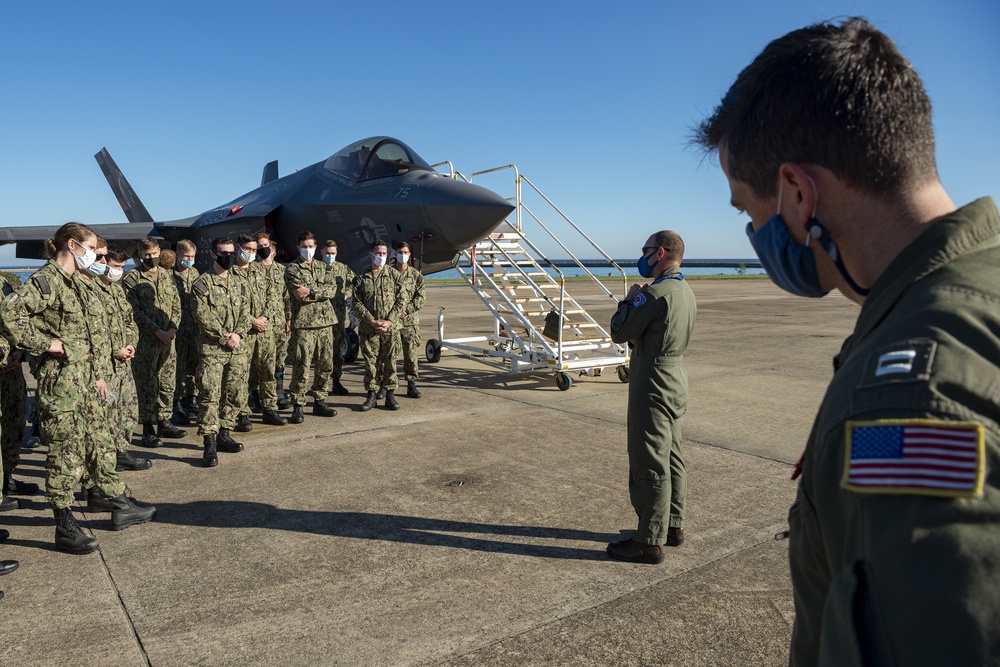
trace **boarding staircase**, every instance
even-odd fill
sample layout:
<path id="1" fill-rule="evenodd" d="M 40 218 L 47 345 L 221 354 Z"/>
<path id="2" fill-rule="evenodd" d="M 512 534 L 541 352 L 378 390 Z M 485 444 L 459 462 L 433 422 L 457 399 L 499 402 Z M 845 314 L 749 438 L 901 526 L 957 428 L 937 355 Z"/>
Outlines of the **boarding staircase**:
<path id="1" fill-rule="evenodd" d="M 470 178 L 511 168 L 515 175 L 514 219 L 507 218 L 495 232 L 461 254 L 457 270 L 494 317 L 494 335 L 447 340 L 444 335 L 443 308 L 438 317 L 439 338 L 428 342 L 427 357 L 430 362 L 439 358 L 441 349 L 453 349 L 477 360 L 496 365 L 509 372 L 555 371 L 558 389 L 567 390 L 572 387 L 572 375 L 599 377 L 604 367 L 617 367 L 620 380 L 627 381 L 628 352 L 626 347 L 612 342 L 609 332 L 568 292 L 566 277 L 525 234 L 523 220 L 526 215 L 561 248 L 604 294 L 613 299 L 623 298 L 628 285 L 624 271 L 512 165 L 474 173 Z M 527 185 L 619 272 L 622 283 L 622 297 L 616 297 L 526 205 L 522 199 L 522 182 Z M 465 178 L 456 172 L 454 178 Z"/>

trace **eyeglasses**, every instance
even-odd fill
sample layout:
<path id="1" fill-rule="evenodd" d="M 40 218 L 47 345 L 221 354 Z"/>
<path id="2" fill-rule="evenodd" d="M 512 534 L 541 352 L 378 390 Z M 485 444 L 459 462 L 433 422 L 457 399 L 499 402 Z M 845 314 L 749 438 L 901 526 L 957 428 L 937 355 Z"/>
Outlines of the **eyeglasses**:
<path id="1" fill-rule="evenodd" d="M 661 248 L 661 246 L 651 246 L 647 247 L 642 247 L 642 252 L 643 256 L 649 254 L 651 250 L 652 251 Z"/>

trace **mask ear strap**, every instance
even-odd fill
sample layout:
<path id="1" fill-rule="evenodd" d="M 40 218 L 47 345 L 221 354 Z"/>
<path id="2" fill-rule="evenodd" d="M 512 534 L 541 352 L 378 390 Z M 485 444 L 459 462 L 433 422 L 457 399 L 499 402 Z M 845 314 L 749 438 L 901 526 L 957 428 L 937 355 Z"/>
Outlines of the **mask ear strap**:
<path id="1" fill-rule="evenodd" d="M 815 184 L 812 178 L 807 176 L 814 189 L 815 195 L 813 212 L 806 224 L 807 238 L 807 247 L 809 239 L 815 239 L 832 260 L 838 271 L 854 292 L 861 296 L 867 296 L 870 290 L 860 287 L 849 273 L 837 246 L 830 233 L 815 217 L 818 195 Z"/>

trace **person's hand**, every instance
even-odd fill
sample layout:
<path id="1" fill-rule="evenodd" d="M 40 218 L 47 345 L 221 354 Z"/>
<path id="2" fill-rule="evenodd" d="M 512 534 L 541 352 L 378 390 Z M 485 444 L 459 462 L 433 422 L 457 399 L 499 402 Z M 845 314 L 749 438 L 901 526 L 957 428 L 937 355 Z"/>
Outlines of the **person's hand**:
<path id="1" fill-rule="evenodd" d="M 630 288 L 626 296 L 625 301 L 631 301 L 637 293 L 646 288 L 648 284 L 633 284 Z"/>
<path id="2" fill-rule="evenodd" d="M 161 330 L 156 331 L 154 335 L 159 339 L 161 343 L 165 344 L 169 344 L 173 337 L 167 330 Z"/>
<path id="3" fill-rule="evenodd" d="M 63 346 L 62 341 L 58 339 L 53 339 L 50 341 L 50 345 L 47 351 L 51 356 L 55 356 L 57 357 L 66 355 Z"/>
<path id="4" fill-rule="evenodd" d="M 230 333 L 227 337 L 227 341 L 226 346 L 235 351 L 239 349 L 240 345 L 241 337 L 238 333 Z"/>
<path id="5" fill-rule="evenodd" d="M 284 330 L 286 335 L 290 335 L 291 331 L 291 320 L 286 320 Z"/>
<path id="6" fill-rule="evenodd" d="M 252 325 L 255 331 L 260 332 L 264 332 L 267 327 L 267 316 L 261 316 L 252 320 Z"/>
<path id="7" fill-rule="evenodd" d="M 292 294 L 296 299 L 301 300 L 309 296 L 310 288 L 300 285 L 296 285 L 296 289 L 292 290 Z"/>
<path id="8" fill-rule="evenodd" d="M 23 352 L 20 350 L 16 350 L 8 354 L 7 363 L 0 367 L 0 372 L 5 373 L 12 371 L 20 366 L 23 356 Z"/>
<path id="9" fill-rule="evenodd" d="M 106 382 L 102 378 L 96 382 L 97 389 L 99 394 L 101 398 L 106 400 L 108 397 L 108 391 Z"/>

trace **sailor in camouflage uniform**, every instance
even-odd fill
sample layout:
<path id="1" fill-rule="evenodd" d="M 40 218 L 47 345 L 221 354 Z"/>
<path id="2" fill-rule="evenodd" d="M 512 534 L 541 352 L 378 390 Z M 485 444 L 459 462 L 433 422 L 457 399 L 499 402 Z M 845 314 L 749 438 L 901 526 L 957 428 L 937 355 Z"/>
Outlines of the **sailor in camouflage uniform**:
<path id="1" fill-rule="evenodd" d="M 116 451 L 117 466 L 118 470 L 146 470 L 153 464 L 150 460 L 133 456 L 128 450 L 138 419 L 138 402 L 132 367 L 138 341 L 138 329 L 135 323 L 132 309 L 120 284 L 128 257 L 124 250 L 115 244 L 104 248 L 106 269 L 97 281 L 100 295 L 105 303 L 112 346 L 112 377 L 109 383 L 109 392 L 117 396 L 110 404 L 109 422 Z M 102 249 L 98 248 L 100 262 Z"/>
<path id="2" fill-rule="evenodd" d="M 4 361 L 0 365 L 0 449 L 2 453 L 3 484 L 2 489 L 3 496 L 18 495 L 29 495 L 39 492 L 38 484 L 13 479 L 12 473 L 19 461 L 19 454 L 25 429 L 27 388 L 22 366 L 25 354 L 9 344 L 10 354 L 3 357 Z M 6 277 L 0 273 L 0 289 L 4 298 L 13 292 L 13 287 Z M 12 499 L 0 505 L 0 511 L 17 508 L 17 502 Z"/>
<path id="3" fill-rule="evenodd" d="M 273 309 L 268 305 L 269 289 L 266 271 L 260 263 L 255 261 L 257 253 L 257 241 L 253 236 L 241 235 L 237 241 L 235 266 L 229 274 L 243 280 L 251 321 L 251 326 L 241 345 L 248 355 L 247 376 L 243 382 L 243 386 L 249 386 L 251 380 L 263 413 L 263 423 L 274 425 L 286 425 L 288 421 L 277 413 L 277 396 L 273 379 L 273 369 L 275 365 L 275 355 L 274 338 L 269 330 L 275 326 L 283 326 L 283 321 L 272 322 L 268 315 Z M 253 429 L 249 417 L 251 410 L 244 395 L 238 407 L 239 414 L 235 431 L 248 432 Z"/>
<path id="4" fill-rule="evenodd" d="M 338 395 L 349 395 L 349 391 L 342 383 L 344 358 L 343 353 L 348 322 L 347 305 L 347 300 L 351 295 L 352 285 L 356 275 L 347 265 L 336 261 L 338 247 L 335 240 L 326 240 L 324 251 L 324 262 L 333 276 L 337 289 L 336 296 L 330 301 L 337 315 L 337 321 L 333 326 L 333 358 L 332 393 Z"/>
<path id="5" fill-rule="evenodd" d="M 324 262 L 315 260 L 316 244 L 315 237 L 309 230 L 299 233 L 298 247 L 300 256 L 286 267 L 286 285 L 292 300 L 292 322 L 293 376 L 290 390 L 293 406 L 292 423 L 301 423 L 304 419 L 303 408 L 306 398 L 305 387 L 310 364 L 314 364 L 314 377 L 310 392 L 314 400 L 313 414 L 326 417 L 336 416 L 336 410 L 325 403 L 326 383 L 333 369 L 333 327 L 337 321 L 337 317 L 330 303 L 336 293 L 336 283 Z"/>
<path id="6" fill-rule="evenodd" d="M 277 399 L 277 408 L 283 410 L 292 406 L 286 396 L 284 385 L 284 372 L 291 329 L 291 304 L 285 280 L 285 265 L 275 261 L 275 250 L 269 235 L 265 232 L 260 232 L 255 235 L 257 243 L 257 258 L 263 270 L 267 286 L 266 303 L 268 307 L 267 318 L 274 325 L 267 328 L 273 339 L 275 350 L 275 366 L 273 374 Z"/>
<path id="7" fill-rule="evenodd" d="M 356 277 L 353 288 L 353 309 L 360 323 L 359 332 L 361 349 L 364 356 L 366 400 L 360 407 L 360 411 L 369 411 L 375 404 L 377 391 L 381 386 L 386 392 L 385 407 L 392 410 L 400 409 L 394 393 L 397 386 L 396 357 L 399 345 L 398 326 L 401 314 L 404 308 L 404 295 L 400 288 L 400 273 L 387 264 L 388 251 L 386 241 L 377 240 L 372 243 L 370 252 L 371 268 L 363 274 Z"/>
<path id="8" fill-rule="evenodd" d="M 38 407 L 41 429 L 49 448 L 46 464 L 46 498 L 56 517 L 56 548 L 70 553 L 83 554 L 97 550 L 97 541 L 81 531 L 70 510 L 74 491 L 85 473 L 89 474 L 102 496 L 113 499 L 112 528 L 119 529 L 150 520 L 156 508 L 135 505 L 125 493 L 125 486 L 116 472 L 107 422 L 107 379 L 110 375 L 110 341 L 106 334 L 107 323 L 99 320 L 100 313 L 88 312 L 79 291 L 81 280 L 76 272 L 91 265 L 96 258 L 96 235 L 87 227 L 77 223 L 66 223 L 47 244 L 50 260 L 0 306 L 0 318 L 16 345 L 32 354 L 32 372 L 37 381 Z"/>
<path id="9" fill-rule="evenodd" d="M 420 270 L 412 265 L 411 249 L 408 243 L 404 241 L 399 244 L 396 250 L 395 267 L 400 273 L 400 287 L 405 303 L 401 315 L 398 329 L 403 360 L 403 368 L 407 386 L 406 396 L 410 398 L 421 398 L 421 393 L 416 386 L 418 375 L 418 358 L 421 348 L 419 325 L 419 312 L 425 301 L 424 278 Z"/>
<path id="10" fill-rule="evenodd" d="M 181 303 L 181 315 L 176 336 L 174 341 L 176 361 L 176 378 L 174 400 L 173 422 L 184 426 L 190 423 L 188 413 L 193 411 L 197 385 L 194 374 L 198 364 L 199 336 L 195 314 L 195 300 L 192 286 L 201 274 L 194 266 L 197 248 L 193 242 L 185 239 L 177 243 L 177 262 L 173 272 L 174 280 Z"/>
<path id="11" fill-rule="evenodd" d="M 139 343 L 133 369 L 139 403 L 139 418 L 143 426 L 142 445 L 149 447 L 162 446 L 161 438 L 183 438 L 187 432 L 172 425 L 173 398 L 176 382 L 176 358 L 174 350 L 174 340 L 181 315 L 181 304 L 172 271 L 158 271 L 160 252 L 158 242 L 148 237 L 139 242 L 140 266 L 126 274 L 123 280 L 124 289 L 133 309 L 134 317 L 139 330 Z"/>
<path id="12" fill-rule="evenodd" d="M 246 372 L 249 362 L 246 350 L 242 343 L 251 326 L 249 299 L 245 292 L 245 281 L 229 275 L 235 259 L 235 245 L 229 237 L 220 237 L 213 241 L 212 257 L 214 261 L 213 271 L 201 275 L 195 284 L 196 316 L 200 330 L 200 360 L 197 372 L 200 400 L 199 405 L 198 434 L 204 438 L 203 464 L 208 468 L 218 464 L 217 451 L 236 453 L 243 451 L 243 445 L 231 439 L 230 430 L 235 427 L 240 399 L 246 401 Z"/>

